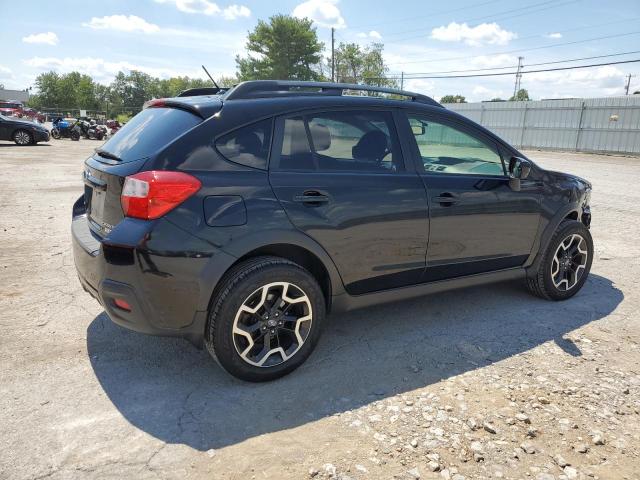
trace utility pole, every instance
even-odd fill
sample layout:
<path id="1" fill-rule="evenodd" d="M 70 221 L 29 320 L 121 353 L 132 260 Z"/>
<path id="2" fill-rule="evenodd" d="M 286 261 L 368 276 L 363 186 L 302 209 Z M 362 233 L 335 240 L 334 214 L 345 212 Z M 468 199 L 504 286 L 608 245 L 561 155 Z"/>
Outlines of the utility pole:
<path id="1" fill-rule="evenodd" d="M 518 65 L 517 69 L 513 96 L 515 97 L 517 93 L 520 89 L 521 83 L 521 77 L 522 75 L 521 70 L 523 65 L 522 64 L 524 57 L 520 56 L 518 58 Z"/>
<path id="2" fill-rule="evenodd" d="M 515 97 L 517 93 L 520 89 L 521 83 L 521 77 L 522 75 L 521 70 L 523 65 L 522 64 L 524 57 L 520 56 L 518 58 L 518 65 L 517 69 L 513 96 Z"/>
<path id="3" fill-rule="evenodd" d="M 632 77 L 635 77 L 635 75 L 629 74 L 627 76 L 627 82 L 625 88 L 626 95 L 629 95 L 630 83 Z"/>
<path id="4" fill-rule="evenodd" d="M 332 81 L 336 82 L 335 73 L 335 29 L 333 26 L 331 29 L 331 65 Z"/>
<path id="5" fill-rule="evenodd" d="M 404 88 L 403 89 L 404 83 L 404 73 L 402 70 L 401 75 L 401 88 L 399 89 L 403 90 Z"/>

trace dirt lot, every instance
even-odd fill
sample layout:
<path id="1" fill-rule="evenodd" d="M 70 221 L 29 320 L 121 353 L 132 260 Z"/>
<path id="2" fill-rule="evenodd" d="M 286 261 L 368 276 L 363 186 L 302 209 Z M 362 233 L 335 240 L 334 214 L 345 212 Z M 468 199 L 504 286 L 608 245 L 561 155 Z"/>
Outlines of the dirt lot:
<path id="1" fill-rule="evenodd" d="M 70 250 L 70 207 L 82 190 L 80 176 L 83 160 L 97 143 L 85 140 L 21 148 L 0 142 L 0 478 L 172 478 L 279 479 L 324 478 L 361 479 L 396 478 L 481 479 L 640 478 L 640 226 L 640 158 L 529 152 L 543 166 L 576 173 L 593 181 L 593 233 L 597 249 L 591 276 L 581 293 L 565 303 L 551 303 L 530 296 L 519 284 L 501 284 L 434 296 L 333 317 L 316 352 L 302 368 L 280 381 L 258 385 L 239 382 L 226 375 L 201 351 L 180 340 L 142 336 L 114 326 L 77 282 Z"/>

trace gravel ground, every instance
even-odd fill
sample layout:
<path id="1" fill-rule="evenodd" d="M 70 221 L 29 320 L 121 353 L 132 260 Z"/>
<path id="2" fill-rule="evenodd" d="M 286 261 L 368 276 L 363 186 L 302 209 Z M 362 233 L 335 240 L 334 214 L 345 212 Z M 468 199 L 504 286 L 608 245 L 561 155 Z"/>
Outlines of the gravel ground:
<path id="1" fill-rule="evenodd" d="M 299 479 L 304 478 L 379 479 L 467 479 L 500 478 L 549 480 L 583 478 L 640 479 L 640 325 L 640 259 L 640 159 L 599 155 L 529 152 L 543 166 L 579 174 L 594 182 L 592 205 L 596 256 L 588 283 L 575 298 L 557 304 L 531 297 L 520 284 L 498 284 L 354 312 L 331 318 L 317 350 L 303 367 L 284 379 L 266 384 L 245 384 L 226 375 L 205 354 L 182 340 L 142 336 L 114 326 L 77 282 L 70 249 L 70 209 L 82 190 L 80 176 L 83 160 L 98 143 L 61 141 L 24 149 L 0 142 L 0 393 L 0 479 L 149 478 Z"/>

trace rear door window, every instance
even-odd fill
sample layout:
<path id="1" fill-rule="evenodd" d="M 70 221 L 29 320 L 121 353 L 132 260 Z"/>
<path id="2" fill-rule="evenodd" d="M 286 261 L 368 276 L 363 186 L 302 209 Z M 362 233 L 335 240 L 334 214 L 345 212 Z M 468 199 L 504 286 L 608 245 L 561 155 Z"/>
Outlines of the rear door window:
<path id="1" fill-rule="evenodd" d="M 379 111 L 335 111 L 304 115 L 284 119 L 282 144 L 277 161 L 273 169 L 293 171 L 392 173 L 404 171 L 404 163 L 391 112 Z"/>
<path id="2" fill-rule="evenodd" d="M 145 109 L 135 116 L 128 122 L 110 139 L 100 148 L 118 157 L 124 162 L 136 160 L 152 155 L 201 122 L 201 118 L 187 111 L 175 108 L 162 108 L 154 107 Z M 96 156 L 97 160 L 102 158 Z"/>
<path id="3" fill-rule="evenodd" d="M 222 136 L 216 140 L 215 145 L 218 151 L 229 161 L 254 168 L 266 170 L 271 141 L 272 119 L 267 119 L 238 129 Z"/>

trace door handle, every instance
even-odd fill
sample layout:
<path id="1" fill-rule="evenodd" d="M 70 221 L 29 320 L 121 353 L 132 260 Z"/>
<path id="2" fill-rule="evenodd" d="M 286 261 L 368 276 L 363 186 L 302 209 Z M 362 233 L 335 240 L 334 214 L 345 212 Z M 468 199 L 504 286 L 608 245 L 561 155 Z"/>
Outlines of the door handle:
<path id="1" fill-rule="evenodd" d="M 310 205 L 317 205 L 329 202 L 330 198 L 328 196 L 316 191 L 306 191 L 301 195 L 297 195 L 293 197 L 293 201 Z"/>
<path id="2" fill-rule="evenodd" d="M 433 197 L 432 200 L 436 202 L 441 204 L 443 206 L 450 206 L 455 204 L 459 202 L 459 201 L 456 195 L 452 193 L 448 192 L 443 192 L 445 193 L 442 193 L 438 196 Z"/>

